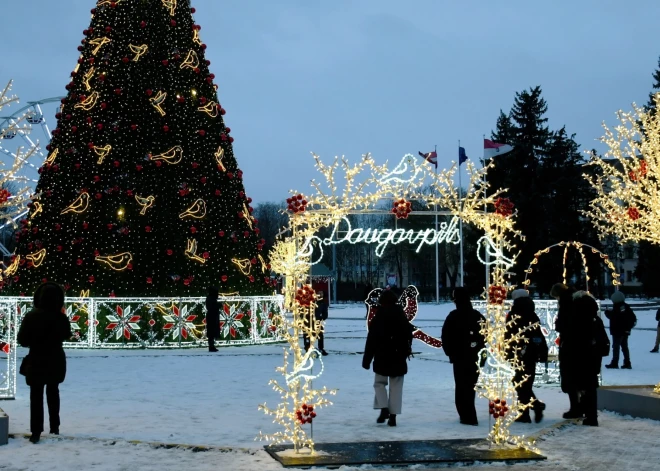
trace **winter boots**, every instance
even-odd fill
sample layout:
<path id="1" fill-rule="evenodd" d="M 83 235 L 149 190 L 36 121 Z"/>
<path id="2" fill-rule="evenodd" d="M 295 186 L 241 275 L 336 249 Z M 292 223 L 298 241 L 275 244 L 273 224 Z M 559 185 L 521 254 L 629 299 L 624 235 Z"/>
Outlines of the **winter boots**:
<path id="1" fill-rule="evenodd" d="M 619 369 L 618 364 L 612 363 L 610 363 L 604 366 L 608 369 Z"/>
<path id="2" fill-rule="evenodd" d="M 632 369 L 631 363 L 629 362 L 624 362 L 622 366 L 620 367 L 623 369 Z"/>
<path id="3" fill-rule="evenodd" d="M 396 426 L 396 414 L 391 414 L 389 415 L 388 426 Z"/>
<path id="4" fill-rule="evenodd" d="M 377 419 L 377 423 L 381 424 L 384 423 L 390 417 L 389 410 L 388 408 L 382 408 L 379 416 Z"/>
<path id="5" fill-rule="evenodd" d="M 658 347 L 654 347 L 650 352 L 651 353 L 657 353 L 659 352 L 659 348 Z"/>
<path id="6" fill-rule="evenodd" d="M 536 400 L 533 405 L 533 409 L 535 418 L 535 423 L 540 423 L 543 419 L 543 411 L 545 410 L 546 406 L 543 402 Z"/>

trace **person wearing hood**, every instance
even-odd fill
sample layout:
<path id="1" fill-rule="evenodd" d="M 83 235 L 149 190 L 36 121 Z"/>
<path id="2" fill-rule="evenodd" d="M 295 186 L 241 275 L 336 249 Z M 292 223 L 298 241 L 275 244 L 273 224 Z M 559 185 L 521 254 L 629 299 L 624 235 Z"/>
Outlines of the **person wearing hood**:
<path id="1" fill-rule="evenodd" d="M 362 363 L 363 368 L 368 370 L 373 362 L 375 396 L 373 409 L 380 409 L 380 414 L 376 423 L 383 423 L 387 420 L 389 426 L 396 426 L 396 416 L 402 412 L 402 392 L 404 376 L 408 372 L 407 361 L 412 352 L 413 327 L 408 321 L 395 293 L 390 290 L 384 290 L 379 297 L 377 314 L 370 323 Z M 389 397 L 386 389 L 389 381 Z"/>
<path id="2" fill-rule="evenodd" d="M 584 417 L 583 425 L 598 426 L 597 413 L 597 391 L 602 360 L 603 357 L 609 355 L 610 343 L 602 321 L 598 315 L 599 308 L 595 299 L 588 293 L 584 291 L 578 291 L 573 296 L 573 315 L 569 318 L 562 336 L 567 337 L 561 342 L 566 342 L 565 361 L 568 365 L 566 381 L 570 381 L 572 387 L 577 393 Z"/>
<path id="3" fill-rule="evenodd" d="M 35 444 L 40 441 L 40 436 L 43 431 L 44 414 L 43 399 L 45 387 L 49 414 L 50 434 L 59 434 L 60 420 L 60 407 L 59 384 L 65 380 L 66 372 L 66 358 L 62 343 L 71 338 L 72 334 L 69 319 L 63 312 L 65 295 L 63 289 L 55 283 L 48 282 L 39 286 L 34 293 L 34 307 L 23 317 L 17 337 L 18 344 L 30 349 L 21 366 L 21 374 L 25 376 L 27 385 L 30 386 L 30 441 Z"/>
<path id="4" fill-rule="evenodd" d="M 477 426 L 478 422 L 475 407 L 475 388 L 479 375 L 479 353 L 485 346 L 485 339 L 481 331 L 481 326 L 485 319 L 483 315 L 472 307 L 468 291 L 461 287 L 453 290 L 453 298 L 456 308 L 448 314 L 442 329 L 442 345 L 445 352 L 453 366 L 455 385 L 455 403 L 461 424 Z"/>
<path id="5" fill-rule="evenodd" d="M 568 359 L 568 353 L 570 349 L 570 342 L 565 342 L 569 338 L 571 334 L 567 328 L 571 322 L 573 314 L 573 293 L 576 291 L 562 283 L 557 283 L 551 287 L 550 295 L 558 301 L 558 309 L 555 321 L 555 331 L 559 334 L 558 357 L 562 392 L 567 393 L 569 400 L 569 410 L 563 414 L 563 419 L 582 418 L 584 415 L 580 404 L 578 392 L 575 388 L 572 379 L 572 370 L 571 365 Z"/>
<path id="6" fill-rule="evenodd" d="M 636 317 L 633 311 L 625 301 L 625 295 L 620 291 L 615 291 L 610 298 L 613 303 L 612 310 L 605 310 L 605 316 L 610 320 L 610 332 L 612 339 L 612 359 L 610 363 L 605 366 L 609 369 L 618 369 L 620 350 L 623 350 L 623 363 L 621 368 L 626 369 L 631 369 L 631 364 L 628 343 L 628 338 L 637 321 Z"/>
<path id="7" fill-rule="evenodd" d="M 536 424 L 542 421 L 545 404 L 537 399 L 533 389 L 537 362 L 547 362 L 548 354 L 547 342 L 540 328 L 540 320 L 535 311 L 535 305 L 527 290 L 519 289 L 512 292 L 513 305 L 507 317 L 507 327 L 505 338 L 510 339 L 517 335 L 521 336 L 519 340 L 512 340 L 509 345 L 507 356 L 510 359 L 516 358 L 521 369 L 517 369 L 513 381 L 519 385 L 516 389 L 519 402 L 525 404 L 532 403 L 531 407 L 524 410 L 521 416 L 516 419 L 516 422 L 531 423 L 530 408 L 534 411 Z"/>
<path id="8" fill-rule="evenodd" d="M 215 339 L 220 337 L 219 314 L 219 304 L 218 300 L 219 290 L 216 286 L 209 286 L 205 303 L 206 305 L 206 321 L 207 337 L 209 349 L 209 352 L 218 352 L 218 350 L 215 346 Z"/>

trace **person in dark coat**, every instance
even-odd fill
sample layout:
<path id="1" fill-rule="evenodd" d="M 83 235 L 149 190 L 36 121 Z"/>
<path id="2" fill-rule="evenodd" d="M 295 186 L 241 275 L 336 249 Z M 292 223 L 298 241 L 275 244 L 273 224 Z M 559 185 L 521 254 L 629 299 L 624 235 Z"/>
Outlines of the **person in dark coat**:
<path id="1" fill-rule="evenodd" d="M 660 309 L 658 309 L 655 316 L 655 320 L 659 323 L 657 325 L 657 330 L 655 344 L 653 348 L 650 352 L 653 353 L 657 353 L 659 352 L 660 342 Z"/>
<path id="2" fill-rule="evenodd" d="M 509 339 L 519 334 L 523 338 L 519 341 L 511 341 L 507 355 L 510 359 L 516 357 L 519 365 L 522 369 L 517 369 L 513 380 L 516 384 L 521 383 L 516 389 L 519 402 L 526 404 L 533 402 L 531 407 L 534 411 L 536 424 L 543 420 L 544 403 L 538 400 L 533 390 L 533 385 L 535 378 L 537 362 L 547 362 L 548 354 L 547 342 L 540 328 L 540 320 L 535 312 L 535 305 L 527 290 L 519 289 L 512 292 L 513 306 L 507 317 L 507 330 L 504 338 Z M 529 408 L 523 411 L 521 416 L 516 419 L 516 422 L 531 423 Z M 511 322 L 512 318 L 517 320 Z"/>
<path id="3" fill-rule="evenodd" d="M 216 286 L 209 286 L 206 301 L 206 321 L 207 337 L 209 349 L 209 352 L 218 352 L 218 350 L 215 346 L 215 339 L 220 337 L 219 316 L 219 304 L 218 300 L 219 290 Z"/>
<path id="4" fill-rule="evenodd" d="M 631 364 L 628 343 L 628 338 L 637 321 L 635 314 L 627 303 L 625 303 L 625 295 L 620 291 L 615 291 L 610 298 L 613 303 L 612 310 L 606 310 L 605 315 L 610 321 L 610 333 L 612 337 L 612 358 L 611 363 L 607 364 L 606 369 L 618 368 L 620 350 L 622 350 L 624 359 L 621 368 L 626 369 L 631 369 Z"/>
<path id="5" fill-rule="evenodd" d="M 468 291 L 464 288 L 456 288 L 453 293 L 453 299 L 457 309 L 450 312 L 445 321 L 442 330 L 442 345 L 453 366 L 455 385 L 455 403 L 459 416 L 461 424 L 472 425 L 478 425 L 475 404 L 475 388 L 479 375 L 479 353 L 485 346 L 485 340 L 481 332 L 481 323 L 485 321 L 484 316 L 473 308 Z"/>
<path id="6" fill-rule="evenodd" d="M 30 388 L 30 417 L 31 443 L 37 443 L 43 430 L 44 414 L 43 399 L 45 387 L 49 414 L 50 434 L 59 434 L 60 420 L 60 405 L 59 386 L 66 378 L 66 358 L 62 343 L 72 337 L 69 319 L 63 312 L 65 295 L 63 289 L 55 283 L 49 282 L 39 285 L 34 294 L 34 308 L 26 314 L 21 323 L 17 337 L 18 344 L 29 349 L 28 357 L 24 358 L 20 373 L 25 375 L 27 384 Z"/>
<path id="7" fill-rule="evenodd" d="M 310 318 L 306 322 L 308 325 L 309 320 L 326 321 L 328 317 L 328 301 L 323 291 L 316 292 L 316 306 L 314 312 L 314 317 L 312 320 L 310 312 Z M 324 326 L 322 322 L 321 329 L 318 336 L 318 348 L 323 356 L 327 356 L 328 352 L 324 348 Z M 304 347 L 306 351 L 310 348 L 311 344 L 309 337 L 304 332 L 303 339 Z"/>
<path id="8" fill-rule="evenodd" d="M 565 355 L 567 351 L 567 345 L 564 341 L 570 335 L 566 330 L 566 326 L 571 321 L 573 308 L 573 293 L 576 291 L 562 283 L 557 283 L 551 287 L 550 295 L 558 300 L 558 312 L 555 321 L 555 330 L 559 335 L 558 355 L 561 385 L 562 392 L 566 393 L 569 398 L 569 410 L 563 414 L 563 418 L 567 419 L 583 417 L 583 412 L 579 400 L 578 393 L 575 387 L 574 375 L 578 374 L 569 361 L 565 361 Z"/>
<path id="9" fill-rule="evenodd" d="M 362 364 L 363 368 L 369 370 L 373 359 L 373 370 L 375 374 L 374 385 L 375 394 L 374 403 L 374 409 L 380 409 L 380 414 L 376 423 L 383 423 L 388 420 L 388 426 L 396 426 L 396 415 L 400 414 L 402 409 L 402 392 L 404 377 L 408 370 L 407 361 L 412 352 L 413 327 L 408 321 L 402 308 L 398 303 L 397 297 L 391 290 L 386 290 L 380 295 L 378 310 L 369 327 Z M 386 389 L 389 381 L 389 397 Z"/>
<path id="10" fill-rule="evenodd" d="M 572 388 L 577 391 L 582 411 L 585 417 L 583 425 L 598 426 L 597 413 L 597 391 L 600 371 L 603 357 L 609 355 L 610 343 L 602 321 L 598 315 L 598 304 L 590 294 L 583 291 L 579 291 L 573 295 L 573 309 L 571 317 L 567 319 L 562 335 L 565 343 L 564 361 L 569 364 L 571 373 L 570 378 Z"/>

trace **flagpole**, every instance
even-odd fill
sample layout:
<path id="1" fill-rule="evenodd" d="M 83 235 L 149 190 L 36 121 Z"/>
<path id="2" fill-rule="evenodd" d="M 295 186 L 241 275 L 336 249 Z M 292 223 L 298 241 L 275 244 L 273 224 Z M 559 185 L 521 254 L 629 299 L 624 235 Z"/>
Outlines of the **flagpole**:
<path id="1" fill-rule="evenodd" d="M 459 163 L 458 167 L 459 179 L 459 186 L 458 190 L 459 192 L 460 204 L 461 216 L 459 219 L 459 231 L 460 243 L 459 247 L 460 255 L 460 286 L 464 288 L 464 256 L 463 233 L 463 223 L 462 218 L 463 208 L 462 187 L 461 166 L 460 147 L 460 140 L 458 141 L 459 153 Z"/>
<path id="2" fill-rule="evenodd" d="M 435 247 L 435 275 L 436 297 L 436 304 L 439 304 L 439 259 L 438 244 L 436 240 Z M 435 222 L 435 229 L 437 235 L 438 233 L 438 224 L 437 203 L 437 199 L 435 204 L 434 202 Z M 438 168 L 437 159 L 437 144 L 434 147 L 434 152 L 436 153 L 435 174 L 435 180 L 437 183 L 437 166 Z"/>
<path id="3" fill-rule="evenodd" d="M 489 258 L 489 251 L 485 249 L 485 259 L 486 263 L 485 268 L 485 283 L 486 293 L 488 293 L 490 282 Z M 487 196 L 486 191 L 488 190 L 484 188 L 483 196 L 484 200 L 484 213 L 487 213 L 487 206 L 485 203 Z M 486 182 L 487 176 L 487 172 L 484 172 L 484 185 Z M 485 155 L 482 154 L 483 161 L 482 165 L 485 165 Z M 485 133 L 482 136 L 482 142 L 485 142 Z"/>

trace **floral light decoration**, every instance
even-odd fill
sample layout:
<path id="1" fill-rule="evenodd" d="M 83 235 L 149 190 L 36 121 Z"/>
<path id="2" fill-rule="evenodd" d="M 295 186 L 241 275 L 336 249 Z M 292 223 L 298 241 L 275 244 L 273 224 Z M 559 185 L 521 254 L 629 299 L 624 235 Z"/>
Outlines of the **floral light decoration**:
<path id="1" fill-rule="evenodd" d="M 392 212 L 397 219 L 407 219 L 412 210 L 412 206 L 411 202 L 407 201 L 403 198 L 397 200 L 393 203 Z"/>
<path id="2" fill-rule="evenodd" d="M 621 243 L 644 241 L 660 245 L 660 115 L 633 104 L 633 112 L 618 111 L 617 117 L 620 122 L 613 130 L 604 124 L 605 134 L 600 140 L 609 148 L 604 156 L 592 155 L 588 165 L 596 167 L 597 172 L 583 175 L 596 192 L 596 197 L 591 201 L 589 210 L 585 212 L 602 237 L 611 235 L 617 237 Z M 660 107 L 660 92 L 653 97 L 656 107 Z M 660 383 L 655 391 L 660 390 Z"/>
<path id="3" fill-rule="evenodd" d="M 315 411 L 332 403 L 324 396 L 337 392 L 324 387 L 319 390 L 312 388 L 312 380 L 320 376 L 323 367 L 322 360 L 314 346 L 322 327 L 321 321 L 304 322 L 307 317 L 313 319 L 315 303 L 302 296 L 310 268 L 314 244 L 305 244 L 322 228 L 331 226 L 346 216 L 377 209 L 382 201 L 420 201 L 429 208 L 439 207 L 482 230 L 491 250 L 491 283 L 508 291 L 512 288 L 507 282 L 507 270 L 512 266 L 518 253 L 513 238 L 523 239 L 521 233 L 515 229 L 513 208 L 502 196 L 503 190 L 487 194 L 486 172 L 493 164 L 479 170 L 470 162 L 466 163 L 471 185 L 464 197 L 454 183 L 457 165 L 436 174 L 427 162 L 420 163 L 411 155 L 407 155 L 390 171 L 386 164 L 378 166 L 370 155 L 366 154 L 359 163 L 352 165 L 343 157 L 328 165 L 315 155 L 316 167 L 325 180 L 324 184 L 312 179 L 313 194 L 305 196 L 292 190 L 295 196 L 289 199 L 289 236 L 277 242 L 270 254 L 272 269 L 284 277 L 285 308 L 292 312 L 291 317 L 278 316 L 277 324 L 289 347 L 284 352 L 284 364 L 276 370 L 285 377 L 286 385 L 272 379 L 270 383 L 282 398 L 276 409 L 260 404 L 260 409 L 271 416 L 283 429 L 273 434 L 260 434 L 258 438 L 280 443 L 291 442 L 296 451 L 307 448 L 314 452 L 313 436 L 304 429 L 298 415 L 304 403 Z M 488 365 L 496 374 L 482 375 L 480 394 L 492 401 L 506 401 L 507 412 L 497 417 L 488 438 L 492 444 L 500 446 L 511 444 L 532 448 L 528 440 L 510 434 L 509 427 L 529 404 L 518 404 L 513 378 L 518 365 L 510 365 L 505 353 L 510 342 L 522 342 L 522 332 L 506 340 L 506 314 L 502 303 L 488 302 L 488 319 L 482 327 L 490 354 Z M 301 349 L 299 338 L 302 333 L 308 337 L 313 348 L 306 352 Z M 305 211 L 295 211 L 294 201 L 306 201 Z M 337 179 L 341 176 L 344 181 L 343 191 L 338 190 Z M 491 211 L 497 200 L 502 209 L 499 213 Z M 321 372 L 314 373 L 315 362 L 320 363 Z M 433 194 L 422 189 L 431 186 Z"/>

